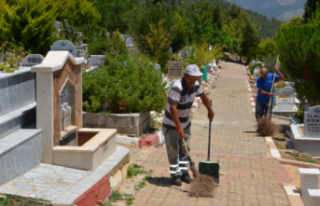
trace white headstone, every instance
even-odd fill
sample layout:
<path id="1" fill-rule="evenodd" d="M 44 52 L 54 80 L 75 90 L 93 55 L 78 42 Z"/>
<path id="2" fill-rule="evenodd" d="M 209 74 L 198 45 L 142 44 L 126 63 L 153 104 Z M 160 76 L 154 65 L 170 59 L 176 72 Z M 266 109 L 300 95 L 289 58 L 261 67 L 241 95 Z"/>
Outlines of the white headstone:
<path id="1" fill-rule="evenodd" d="M 57 31 L 60 29 L 61 22 L 57 21 L 55 21 L 54 26 Z"/>
<path id="2" fill-rule="evenodd" d="M 292 85 L 294 83 L 290 82 L 285 82 L 286 84 L 285 88 L 293 88 Z"/>
<path id="3" fill-rule="evenodd" d="M 77 57 L 77 51 L 76 46 L 69 41 L 67 40 L 60 40 L 56 41 L 52 46 L 51 44 L 51 51 L 68 51 L 75 57 Z"/>
<path id="4" fill-rule="evenodd" d="M 155 63 L 154 66 L 155 70 L 161 72 L 161 66 L 157 63 Z"/>
<path id="5" fill-rule="evenodd" d="M 309 107 L 308 112 L 305 112 L 304 115 L 304 137 L 315 137 L 320 138 L 320 105 L 316 105 L 318 106 Z"/>
<path id="6" fill-rule="evenodd" d="M 168 78 L 171 79 L 180 79 L 182 77 L 183 67 L 183 62 L 181 61 L 169 61 L 168 64 Z"/>
<path id="7" fill-rule="evenodd" d="M 30 67 L 28 66 L 33 66 L 39 64 L 41 64 L 44 59 L 44 57 L 40 54 L 30 54 L 26 56 L 22 61 L 21 66 Z"/>
<path id="8" fill-rule="evenodd" d="M 0 53 L 0 60 L 3 60 L 5 56 L 5 54 L 1 52 Z"/>
<path id="9" fill-rule="evenodd" d="M 292 98 L 276 98 L 276 103 L 275 110 L 278 111 L 293 111 L 294 103 L 294 99 Z"/>
<path id="10" fill-rule="evenodd" d="M 134 39 L 130 37 L 126 39 L 126 47 L 134 47 Z"/>
<path id="11" fill-rule="evenodd" d="M 295 92 L 293 88 L 291 87 L 292 88 L 288 87 L 284 87 L 286 88 L 278 89 L 274 90 L 277 92 L 275 92 L 276 96 L 289 96 L 293 98 L 295 97 Z"/>
<path id="12" fill-rule="evenodd" d="M 90 55 L 92 56 L 88 59 L 88 63 L 92 66 L 98 66 L 102 64 L 104 60 L 105 56 L 106 55 Z"/>
<path id="13" fill-rule="evenodd" d="M 260 76 L 260 72 L 261 70 L 259 67 L 255 67 L 253 71 L 253 76 L 256 78 Z"/>

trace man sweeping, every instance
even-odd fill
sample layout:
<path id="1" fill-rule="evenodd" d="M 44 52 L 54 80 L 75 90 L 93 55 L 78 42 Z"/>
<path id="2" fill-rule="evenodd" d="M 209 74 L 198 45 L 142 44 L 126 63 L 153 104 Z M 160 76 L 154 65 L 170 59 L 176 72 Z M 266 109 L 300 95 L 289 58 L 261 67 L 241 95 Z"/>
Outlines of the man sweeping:
<path id="1" fill-rule="evenodd" d="M 256 102 L 255 116 L 258 121 L 259 119 L 267 116 L 267 112 L 269 108 L 268 104 L 271 97 L 272 99 L 270 109 L 272 111 L 274 97 L 273 95 L 273 91 L 271 91 L 274 75 L 275 75 L 275 78 L 274 83 L 284 80 L 284 77 L 277 67 L 275 67 L 275 71 L 277 74 L 269 74 L 267 69 L 266 68 L 262 68 L 260 72 L 261 76 L 257 78 L 257 84 L 258 92 Z M 271 119 L 272 112 L 270 115 L 270 121 Z"/>
<path id="2" fill-rule="evenodd" d="M 214 113 L 210 105 L 209 99 L 201 87 L 197 80 L 202 74 L 197 65 L 189 65 L 185 70 L 183 78 L 172 83 L 168 97 L 168 100 L 163 121 L 163 126 L 162 128 L 165 140 L 170 167 L 170 172 L 172 179 L 172 184 L 179 186 L 181 186 L 182 182 L 191 183 L 192 180 L 188 173 L 188 164 L 187 153 L 185 150 L 181 139 L 184 138 L 186 133 L 188 137 L 186 141 L 188 149 L 191 138 L 190 128 L 191 124 L 189 120 L 190 110 L 194 101 L 195 96 L 199 96 L 208 111 L 208 117 L 212 122 L 214 115 Z"/>

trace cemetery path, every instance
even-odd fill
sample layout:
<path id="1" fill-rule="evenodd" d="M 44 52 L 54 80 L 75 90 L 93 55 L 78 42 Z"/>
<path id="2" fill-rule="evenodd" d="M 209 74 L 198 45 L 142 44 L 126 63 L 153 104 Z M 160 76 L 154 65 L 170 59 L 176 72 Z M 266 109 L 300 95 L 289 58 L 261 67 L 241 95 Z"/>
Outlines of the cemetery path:
<path id="1" fill-rule="evenodd" d="M 171 180 L 168 168 L 169 166 L 167 158 L 165 146 L 157 148 L 138 148 L 129 146 L 131 158 L 131 163 L 135 163 L 141 165 L 150 170 L 152 176 L 148 181 L 146 186 L 134 194 L 135 198 L 134 205 L 139 206 L 159 205 L 164 206 L 178 205 L 185 206 L 209 206 L 214 205 L 229 206 L 243 206 L 247 205 L 256 206 L 260 205 L 263 206 L 281 206 L 290 205 L 287 195 L 282 185 L 291 183 L 287 176 L 287 172 L 283 166 L 275 161 L 268 153 L 264 138 L 257 136 L 256 132 L 255 121 L 249 99 L 245 78 L 245 73 L 242 65 L 231 63 L 225 63 L 221 71 L 220 76 L 216 82 L 216 88 L 212 90 L 209 96 L 213 101 L 213 108 L 215 112 L 215 117 L 212 124 L 211 161 L 218 161 L 220 165 L 220 186 L 216 188 L 215 198 L 192 198 L 188 196 L 189 185 L 183 183 L 182 187 L 171 186 Z M 208 132 L 208 127 L 207 112 L 205 107 L 201 106 L 195 113 L 192 118 L 192 126 L 191 155 L 196 164 L 201 160 L 206 160 L 207 156 Z M 130 179 L 121 187 L 120 191 L 126 192 Z"/>

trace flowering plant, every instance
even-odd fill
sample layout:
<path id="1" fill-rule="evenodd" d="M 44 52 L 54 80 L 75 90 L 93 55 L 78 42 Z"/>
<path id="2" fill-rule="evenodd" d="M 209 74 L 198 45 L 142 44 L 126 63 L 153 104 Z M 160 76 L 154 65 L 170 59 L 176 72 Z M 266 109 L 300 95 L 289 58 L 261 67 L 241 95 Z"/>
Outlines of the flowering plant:
<path id="1" fill-rule="evenodd" d="M 303 116 L 304 118 L 303 113 L 303 107 L 300 107 L 298 111 L 298 113 L 297 111 L 294 115 L 294 119 L 295 117 L 297 119 L 299 123 L 303 123 Z"/>

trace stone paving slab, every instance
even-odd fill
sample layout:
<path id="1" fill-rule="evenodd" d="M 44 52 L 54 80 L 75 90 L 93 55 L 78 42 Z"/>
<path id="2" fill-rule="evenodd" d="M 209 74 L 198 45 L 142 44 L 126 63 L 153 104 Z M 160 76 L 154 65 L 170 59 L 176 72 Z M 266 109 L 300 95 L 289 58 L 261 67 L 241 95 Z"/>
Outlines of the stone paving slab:
<path id="1" fill-rule="evenodd" d="M 290 181 L 282 165 L 270 157 L 264 138 L 256 135 L 256 125 L 248 93 L 246 82 L 246 75 L 242 65 L 230 63 L 225 63 L 221 71 L 219 79 L 215 82 L 216 88 L 211 90 L 209 98 L 213 100 L 213 108 L 215 112 L 215 118 L 212 123 L 211 160 L 219 162 L 220 166 L 220 184 L 216 189 L 214 198 L 192 198 L 188 196 L 189 189 L 189 185 L 183 184 L 181 187 L 171 186 L 171 180 L 169 172 L 169 164 L 167 158 L 165 146 L 157 148 L 138 148 L 129 146 L 131 158 L 131 162 L 145 166 L 151 172 L 152 176 L 149 180 L 146 187 L 135 194 L 135 206 L 167 205 L 200 206 L 213 205 L 242 206 L 246 205 L 259 206 L 280 206 L 291 205 L 282 186 Z M 199 161 L 207 159 L 208 137 L 208 133 L 209 123 L 207 119 L 207 112 L 203 104 L 192 116 L 192 124 L 191 129 L 192 135 L 191 144 L 191 156 L 197 166 Z"/>
<path id="2" fill-rule="evenodd" d="M 79 197 L 80 197 L 88 191 L 108 175 L 112 175 L 120 164 L 126 164 L 129 153 L 128 149 L 121 146 L 117 146 L 116 151 L 97 168 L 93 171 L 88 171 L 76 169 L 68 168 L 60 166 L 42 163 L 27 172 L 12 180 L 0 186 L 0 194 L 9 195 L 15 195 L 28 198 L 32 198 L 40 200 L 44 202 L 51 203 L 54 205 L 74 205 Z M 123 163 L 124 159 L 126 162 Z M 106 186 L 110 186 L 110 184 Z"/>
<path id="3" fill-rule="evenodd" d="M 26 173 L 1 186 L 0 189 L 0 193 L 5 194 L 17 195 L 25 197 L 35 198 L 50 202 L 55 199 L 92 172 L 88 171 L 74 169 L 59 166 L 41 163 L 36 167 L 30 170 Z"/>

